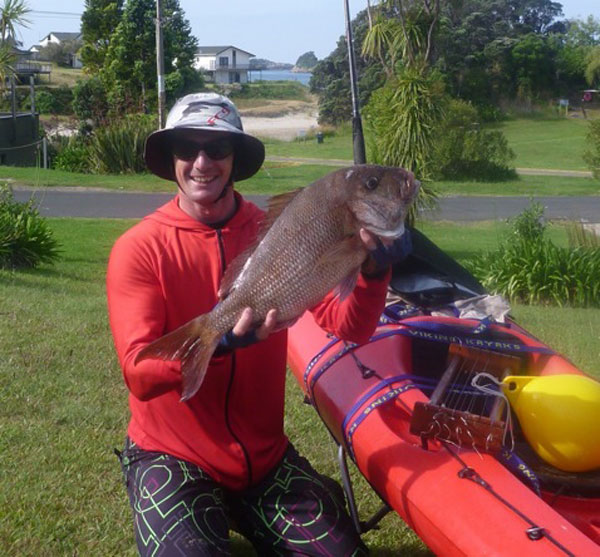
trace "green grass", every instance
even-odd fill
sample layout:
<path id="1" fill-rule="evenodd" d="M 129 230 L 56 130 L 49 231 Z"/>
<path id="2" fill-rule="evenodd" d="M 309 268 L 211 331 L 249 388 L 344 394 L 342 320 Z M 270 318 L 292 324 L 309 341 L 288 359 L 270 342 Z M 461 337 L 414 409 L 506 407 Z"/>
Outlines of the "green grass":
<path id="1" fill-rule="evenodd" d="M 106 316 L 104 277 L 109 250 L 116 237 L 135 222 L 124 220 L 49 219 L 49 223 L 63 246 L 63 256 L 55 266 L 28 271 L 0 271 L 0 374 L 4 394 L 0 408 L 0 477 L 4 478 L 0 496 L 0 545 L 5 555 L 135 555 L 129 507 L 113 448 L 122 446 L 128 416 L 127 395 L 113 349 Z M 600 311 L 520 306 L 513 311 L 524 326 L 571 358 L 579 367 L 600 377 L 599 333 Z M 314 411 L 302 403 L 300 389 L 292 378 L 288 383 L 286 427 L 291 439 L 320 471 L 338 478 L 332 442 Z M 468 225 L 429 223 L 422 225 L 428 236 L 459 259 L 470 258 L 480 251 L 494 248 L 505 226 L 497 222 Z M 430 554 L 396 515 L 387 515 L 379 530 L 364 536 L 374 555 L 419 555 Z M 354 472 L 356 492 L 362 519 L 375 510 L 380 503 L 366 483 Z M 238 540 L 235 551 L 236 555 L 251 555 L 247 543 Z M 551 236 L 564 242 L 564 230 L 552 226 Z"/>
<path id="2" fill-rule="evenodd" d="M 507 138 L 509 145 L 516 154 L 515 166 L 519 168 L 529 168 L 575 170 L 589 170 L 583 160 L 582 155 L 586 148 L 585 137 L 589 128 L 588 121 L 581 118 L 568 117 L 570 118 L 522 118 L 503 122 L 495 126 L 490 126 L 503 132 Z"/>

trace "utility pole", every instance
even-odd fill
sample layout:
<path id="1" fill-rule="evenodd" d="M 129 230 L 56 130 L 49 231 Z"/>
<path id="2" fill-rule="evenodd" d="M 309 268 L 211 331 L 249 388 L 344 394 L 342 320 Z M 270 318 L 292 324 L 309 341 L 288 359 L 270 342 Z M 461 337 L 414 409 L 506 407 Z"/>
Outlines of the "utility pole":
<path id="1" fill-rule="evenodd" d="M 165 114 L 166 98 L 164 74 L 164 58 L 163 47 L 162 24 L 162 7 L 161 0 L 156 0 L 156 8 L 157 12 L 156 21 L 156 45 L 157 63 L 158 107 L 159 129 L 163 128 L 165 124 Z"/>
<path id="2" fill-rule="evenodd" d="M 354 164 L 366 164 L 366 156 L 362 123 L 360 115 L 357 80 L 353 43 L 349 5 L 348 0 L 344 0 L 346 25 L 346 36 L 349 64 L 350 80 L 352 99 L 352 117 L 353 139 L 353 146 Z"/>

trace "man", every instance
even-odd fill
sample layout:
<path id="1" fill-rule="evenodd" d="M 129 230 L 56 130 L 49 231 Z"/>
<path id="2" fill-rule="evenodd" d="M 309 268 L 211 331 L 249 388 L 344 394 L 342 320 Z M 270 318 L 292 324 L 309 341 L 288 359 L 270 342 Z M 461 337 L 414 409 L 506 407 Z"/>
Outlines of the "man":
<path id="1" fill-rule="evenodd" d="M 231 332 L 224 336 L 210 364 L 203 385 L 195 396 L 182 403 L 180 363 L 149 360 L 133 363 L 141 348 L 215 306 L 224 269 L 256 239 L 263 212 L 236 192 L 234 184 L 257 173 L 264 160 L 264 144 L 244 132 L 236 107 L 224 96 L 199 93 L 182 98 L 170 111 L 165 128 L 149 136 L 144 154 L 148 168 L 158 176 L 177 182 L 178 195 L 123 235 L 112 250 L 106 276 L 110 324 L 129 395 L 131 417 L 125 449 L 120 455 L 133 512 L 138 550 L 143 555 L 221 555 L 230 552 L 229 529 L 232 525 L 251 541 L 259 554 L 358 555 L 367 553 L 346 512 L 337 487 L 316 472 L 305 459 L 298 455 L 283 432 L 283 416 L 287 331 L 274 332 L 277 314 L 273 308 L 261 326 L 251 331 L 252 310 L 247 308 Z M 384 305 L 389 275 L 385 263 L 369 277 L 363 272 L 353 293 L 341 304 L 331 294 L 313 311 L 320 325 L 345 339 L 364 343 L 374 330 Z M 376 247 L 375 239 L 363 230 L 361 236 L 369 249 Z"/>

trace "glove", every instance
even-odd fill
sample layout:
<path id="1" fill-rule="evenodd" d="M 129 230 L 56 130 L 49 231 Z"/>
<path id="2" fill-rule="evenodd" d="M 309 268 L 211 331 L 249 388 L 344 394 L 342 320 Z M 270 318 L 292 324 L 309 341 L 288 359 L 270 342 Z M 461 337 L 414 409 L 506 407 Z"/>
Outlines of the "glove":
<path id="1" fill-rule="evenodd" d="M 374 237 L 377 244 L 376 249 L 370 251 L 367 260 L 363 263 L 362 270 L 363 275 L 369 278 L 382 278 L 387 272 L 389 267 L 402 261 L 412 252 L 412 238 L 409 230 L 407 228 L 401 237 L 395 239 L 390 245 L 385 245 L 378 237 Z"/>
<path id="2" fill-rule="evenodd" d="M 224 334 L 218 344 L 214 354 L 216 355 L 220 355 L 232 352 L 236 349 L 246 347 L 257 342 L 258 341 L 255 328 L 240 336 L 234 334 L 232 329 Z"/>

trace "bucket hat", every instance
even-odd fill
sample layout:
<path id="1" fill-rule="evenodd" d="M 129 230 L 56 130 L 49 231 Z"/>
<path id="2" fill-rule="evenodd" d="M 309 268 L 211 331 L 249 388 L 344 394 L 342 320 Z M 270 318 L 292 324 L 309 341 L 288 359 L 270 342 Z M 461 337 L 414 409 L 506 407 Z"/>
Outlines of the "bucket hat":
<path id="1" fill-rule="evenodd" d="M 170 111 L 164 128 L 151 133 L 146 140 L 144 156 L 147 167 L 153 173 L 164 179 L 175 181 L 171 145 L 172 136 L 179 130 L 198 130 L 230 134 L 235 140 L 233 179 L 237 181 L 249 178 L 259 170 L 265 158 L 265 148 L 260 140 L 244 132 L 240 116 L 236 107 L 227 97 L 213 93 L 196 93 L 187 95 L 177 101 Z"/>

